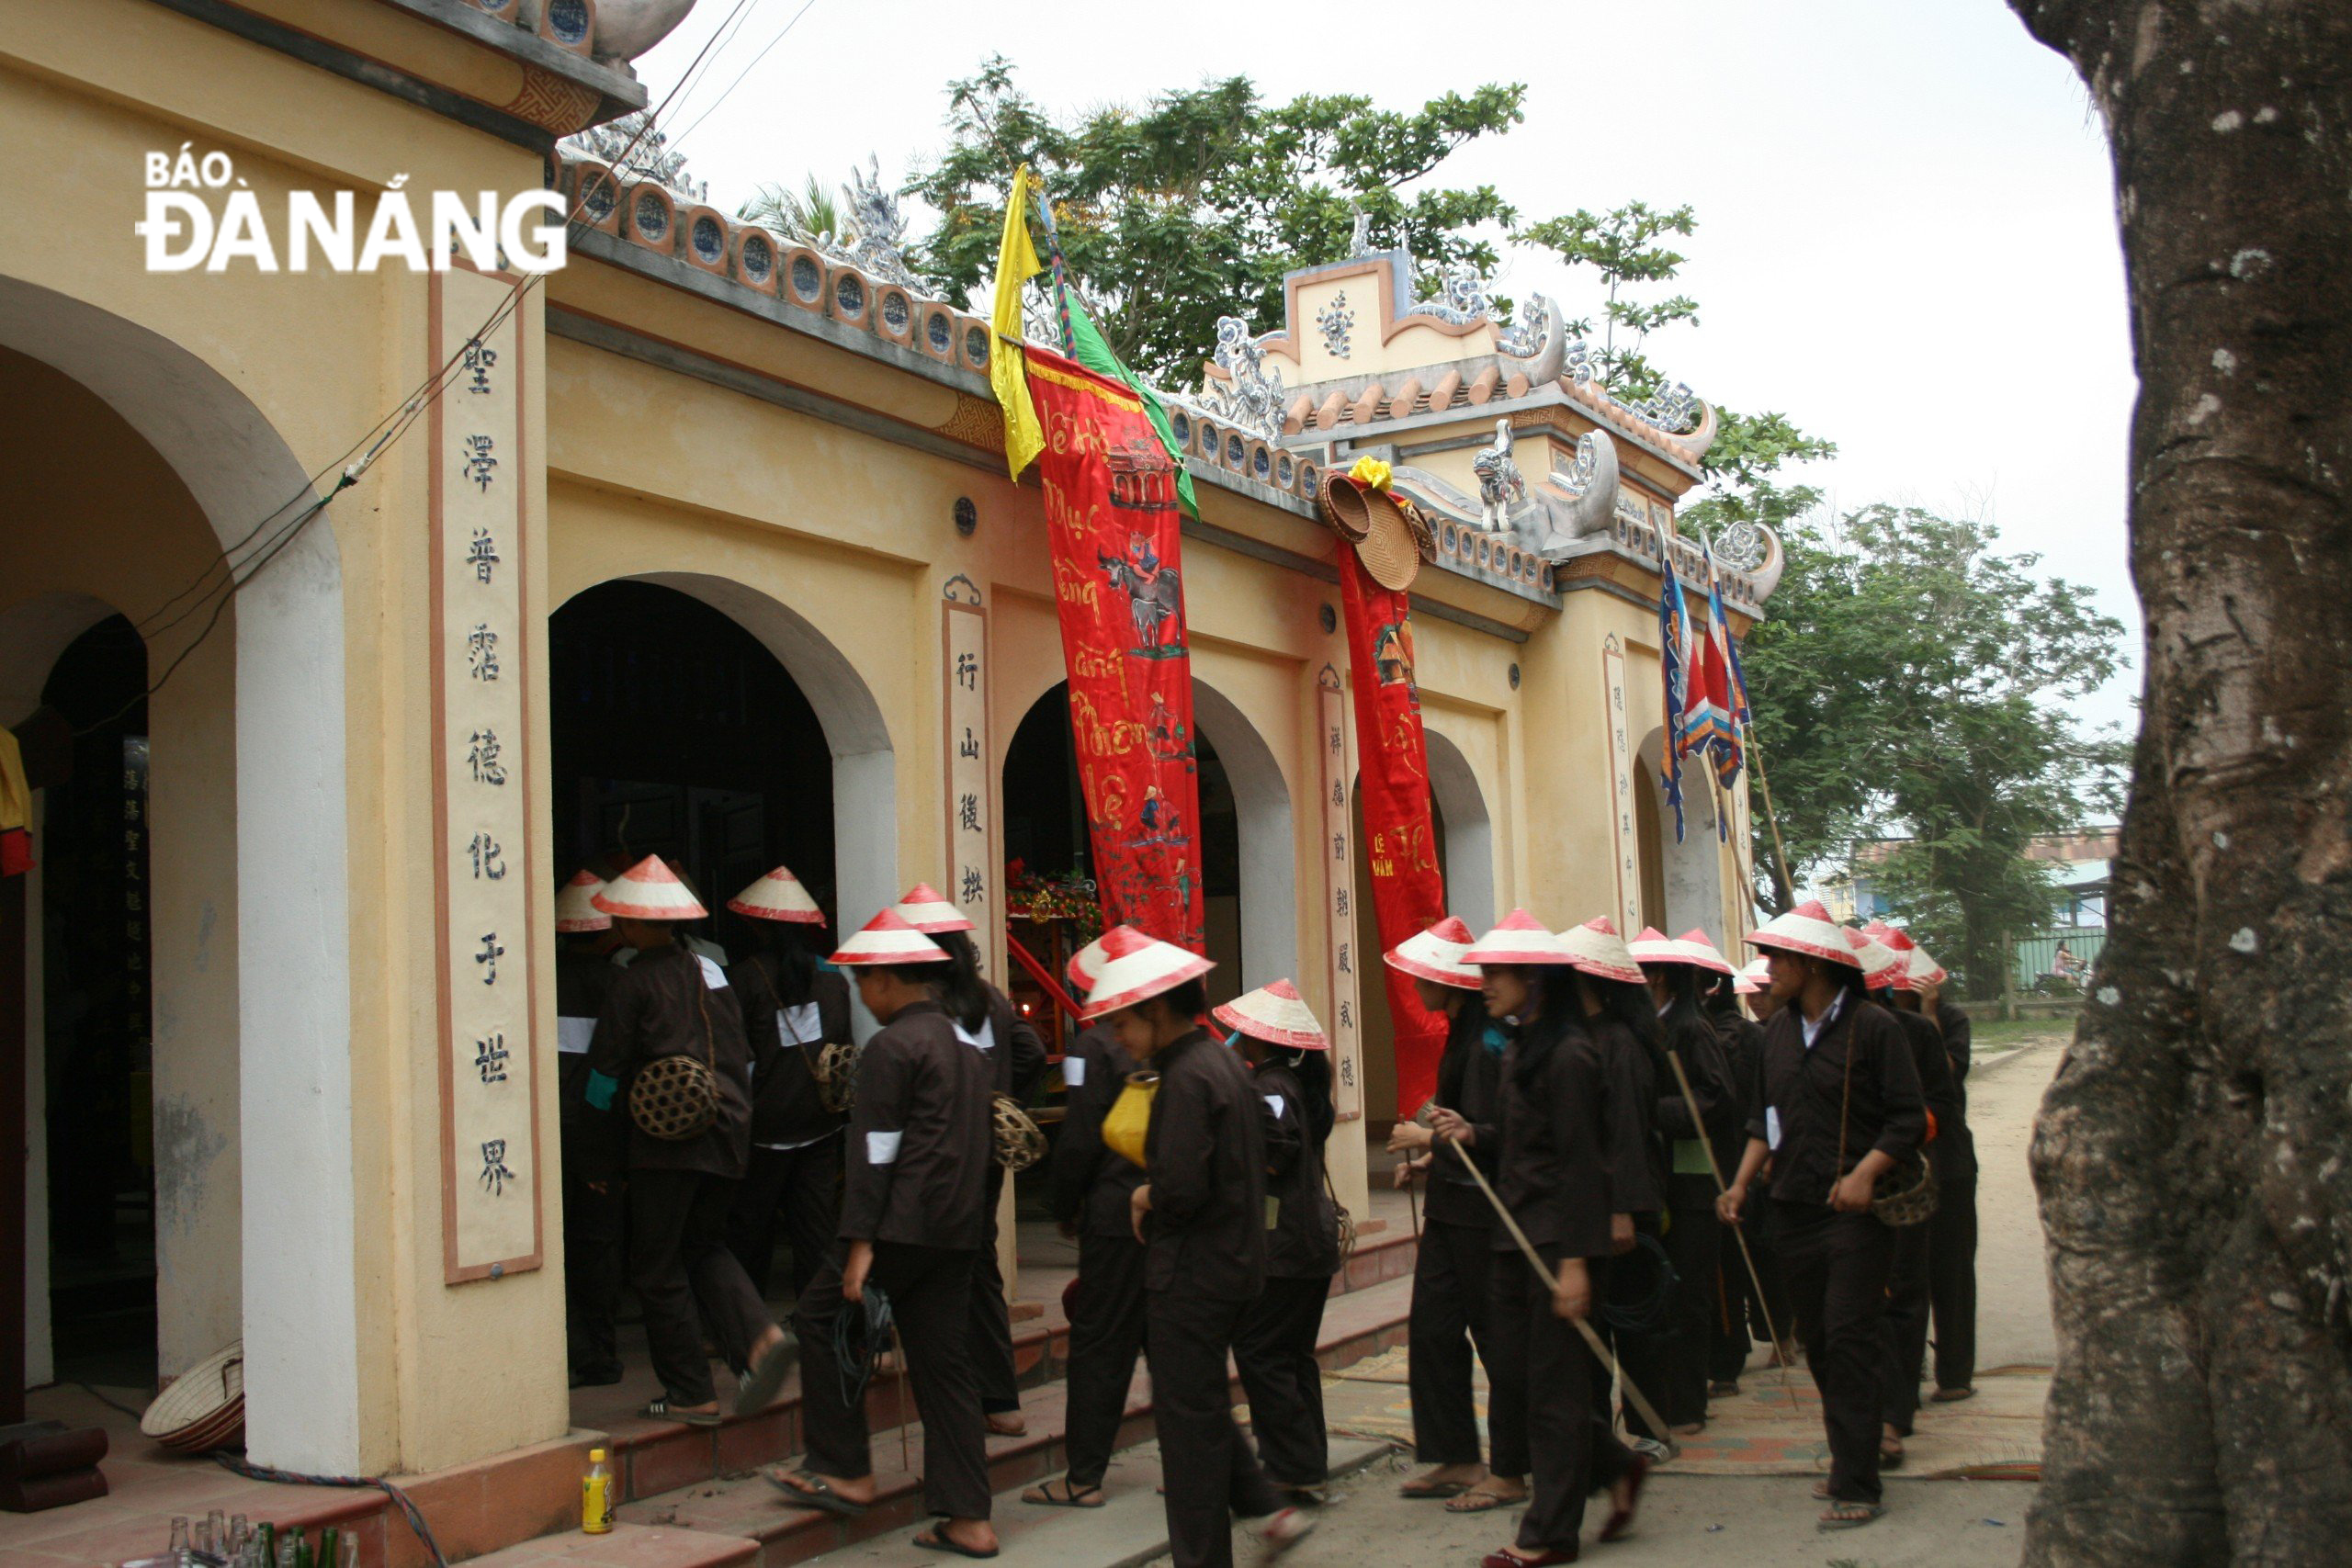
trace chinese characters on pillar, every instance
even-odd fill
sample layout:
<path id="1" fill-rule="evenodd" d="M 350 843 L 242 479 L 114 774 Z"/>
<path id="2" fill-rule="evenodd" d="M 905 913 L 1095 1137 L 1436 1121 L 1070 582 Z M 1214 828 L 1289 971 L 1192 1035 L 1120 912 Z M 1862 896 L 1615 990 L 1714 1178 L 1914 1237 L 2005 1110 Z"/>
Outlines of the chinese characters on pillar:
<path id="1" fill-rule="evenodd" d="M 994 796 L 989 785 L 988 728 L 988 615 L 976 585 L 959 573 L 947 583 L 943 599 L 945 738 L 946 880 L 940 886 L 960 912 L 972 920 L 983 974 L 992 973 L 993 949 L 999 938 L 997 887 L 999 870 L 992 852 Z"/>
<path id="2" fill-rule="evenodd" d="M 537 1268 L 542 1255 L 533 998 L 537 927 L 530 826 L 526 522 L 527 514 L 524 367 L 519 313 L 477 338 L 507 293 L 507 282 L 458 267 L 433 278 L 427 367 L 456 367 L 433 409 L 431 674 L 435 697 L 435 817 L 437 855 L 445 1275 L 453 1283 Z"/>
<path id="3" fill-rule="evenodd" d="M 1634 799 L 1635 770 L 1628 729 L 1623 650 L 1615 633 L 1610 633 L 1603 643 L 1602 664 L 1613 835 L 1617 920 L 1621 931 L 1639 931 L 1645 923 L 1638 905 L 1641 885 L 1636 807 Z"/>
<path id="4" fill-rule="evenodd" d="M 1323 894 L 1329 933 L 1330 1012 L 1327 1019 L 1331 1043 L 1337 1119 L 1350 1121 L 1362 1115 L 1363 1097 L 1360 1044 L 1359 965 L 1352 952 L 1357 934 L 1352 905 L 1352 862 L 1348 787 L 1353 774 L 1349 761 L 1345 700 L 1337 671 L 1327 664 L 1317 677 L 1317 747 L 1321 770 L 1319 795 L 1326 820 L 1321 837 L 1324 852 Z"/>

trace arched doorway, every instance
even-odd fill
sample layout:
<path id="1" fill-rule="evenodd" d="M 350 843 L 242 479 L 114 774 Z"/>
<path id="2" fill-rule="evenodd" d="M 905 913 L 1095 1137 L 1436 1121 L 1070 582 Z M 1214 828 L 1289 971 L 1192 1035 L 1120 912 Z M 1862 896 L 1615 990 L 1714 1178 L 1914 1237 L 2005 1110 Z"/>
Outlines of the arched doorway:
<path id="1" fill-rule="evenodd" d="M 1448 912 L 1462 919 L 1476 932 L 1489 930 L 1499 916 L 1495 898 L 1493 826 L 1489 810 L 1475 770 L 1460 748 L 1437 728 L 1424 724 L 1433 807 L 1446 874 L 1445 890 Z"/>
<path id="2" fill-rule="evenodd" d="M 1640 855 L 1640 905 L 1643 922 L 1672 936 L 1699 926 L 1720 944 L 1726 935 L 1718 929 L 1723 921 L 1722 870 L 1716 814 L 1720 804 L 1704 760 L 1687 761 L 1682 773 L 1683 837 L 1674 837 L 1672 807 L 1666 802 L 1664 780 L 1657 765 L 1663 730 L 1655 730 L 1641 742 L 1637 770 L 1646 785 L 1635 789 L 1635 822 Z"/>

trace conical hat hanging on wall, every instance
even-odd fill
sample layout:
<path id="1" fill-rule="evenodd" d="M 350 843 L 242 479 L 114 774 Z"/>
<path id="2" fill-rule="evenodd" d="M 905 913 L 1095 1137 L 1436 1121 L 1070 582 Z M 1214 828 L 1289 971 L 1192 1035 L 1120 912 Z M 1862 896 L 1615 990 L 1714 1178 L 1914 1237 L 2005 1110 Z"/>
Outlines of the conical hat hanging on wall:
<path id="1" fill-rule="evenodd" d="M 687 920 L 704 918 L 707 912 L 683 881 L 659 856 L 649 856 L 592 896 L 594 907 L 611 916 L 647 920 Z"/>
<path id="2" fill-rule="evenodd" d="M 779 865 L 751 884 L 727 903 L 728 909 L 748 918 L 787 923 L 823 925 L 823 914 L 797 878 L 786 868 Z"/>
<path id="3" fill-rule="evenodd" d="M 1289 979 L 1284 977 L 1212 1009 L 1212 1015 L 1228 1027 L 1249 1036 L 1287 1048 L 1321 1051 L 1330 1048 L 1327 1035 Z"/>
<path id="4" fill-rule="evenodd" d="M 594 897 L 607 885 L 589 871 L 582 869 L 560 890 L 555 902 L 555 930 L 560 933 L 582 933 L 605 931 L 611 927 L 611 918 L 594 904 Z"/>

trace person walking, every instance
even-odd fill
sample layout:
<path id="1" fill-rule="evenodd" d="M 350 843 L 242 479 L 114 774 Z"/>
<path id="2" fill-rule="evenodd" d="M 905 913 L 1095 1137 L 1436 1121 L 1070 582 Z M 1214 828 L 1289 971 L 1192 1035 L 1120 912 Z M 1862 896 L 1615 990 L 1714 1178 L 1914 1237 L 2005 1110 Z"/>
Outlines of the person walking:
<path id="1" fill-rule="evenodd" d="M 1631 1529 L 1648 1462 L 1619 1442 L 1607 1420 L 1608 1379 L 1577 1326 L 1595 1312 L 1622 1229 L 1606 1122 L 1612 1109 L 1600 1052 L 1587 1029 L 1568 943 L 1518 908 L 1464 954 L 1481 968 L 1484 1006 L 1512 1035 L 1501 1066 L 1499 1200 L 1542 1260 L 1549 1279 L 1521 1266 L 1518 1240 L 1506 1226 L 1495 1231 L 1494 1384 L 1525 1388 L 1524 1434 L 1493 1434 L 1498 1454 L 1508 1441 L 1526 1442 L 1531 1472 L 1530 1499 L 1512 1541 L 1482 1559 L 1483 1568 L 1541 1568 L 1577 1561 L 1587 1495 L 1606 1486 L 1613 1505 L 1600 1539 L 1612 1540 Z"/>
<path id="2" fill-rule="evenodd" d="M 591 896 L 636 957 L 613 983 L 592 1032 L 583 1100 L 612 1129 L 626 1116 L 625 1138 L 605 1138 L 600 1179 L 628 1181 L 630 1278 L 640 1302 L 654 1371 L 664 1390 L 642 1413 L 651 1418 L 714 1427 L 721 1419 L 704 1346 L 704 1325 L 744 1387 L 780 1372 L 792 1348 L 726 1243 L 726 1223 L 735 1184 L 746 1168 L 751 1114 L 749 1053 L 735 992 L 718 965 L 687 948 L 685 924 L 707 915 L 689 886 L 660 858 L 650 856 Z"/>
<path id="3" fill-rule="evenodd" d="M 1718 1273 L 1720 1287 L 1710 1359 L 1710 1398 L 1735 1396 L 1755 1342 L 1771 1346 L 1775 1361 L 1793 1364 L 1795 1348 L 1778 1258 L 1772 1248 L 1766 1205 L 1751 1206 L 1736 1226 L 1725 1226 Z M 1741 1007 L 1741 998 L 1760 994 L 1761 987 L 1744 973 L 1716 976 L 1702 998 L 1724 1043 L 1728 1066 L 1739 1091 L 1741 1120 L 1716 1153 L 1726 1183 L 1736 1173 L 1745 1146 L 1747 1123 L 1759 1116 L 1764 1031 Z M 1744 1259 L 1739 1256 L 1742 1238 L 1746 1244 Z"/>
<path id="4" fill-rule="evenodd" d="M 848 984 L 839 973 L 821 968 L 810 943 L 823 930 L 823 914 L 788 868 L 778 866 L 746 887 L 727 904 L 729 910 L 757 923 L 764 946 L 731 971 L 744 1004 L 752 1069 L 753 1102 L 748 1169 L 730 1213 L 729 1243 L 755 1288 L 765 1297 L 777 1232 L 789 1248 L 789 1280 L 796 1302 L 813 1277 L 836 1234 L 845 1116 L 828 1107 L 819 1077 L 820 1060 L 827 1045 L 853 1041 Z"/>
<path id="5" fill-rule="evenodd" d="M 1319 1505 L 1329 1471 L 1328 1439 L 1317 1345 L 1331 1281 L 1340 1264 L 1337 1207 L 1326 1173 L 1325 1146 L 1335 1122 L 1329 1063 L 1329 1039 L 1286 977 L 1214 1008 L 1212 1016 L 1237 1033 L 1232 1041 L 1252 1067 L 1256 1089 L 1266 1109 L 1267 1276 L 1261 1292 L 1235 1331 L 1234 1358 L 1250 1409 L 1252 1431 L 1263 1466 L 1276 1489 L 1301 1502 Z"/>
<path id="6" fill-rule="evenodd" d="M 625 1373 L 617 1349 L 616 1317 L 623 1276 L 624 1194 L 620 1185 L 597 1167 L 594 1153 L 602 1116 L 583 1098 L 589 1075 L 588 1055 L 598 1016 L 620 970 L 610 962 L 612 919 L 591 902 L 605 883 L 588 870 L 581 870 L 559 891 L 555 904 L 555 929 L 562 940 L 556 953 L 559 1123 L 560 1132 L 567 1339 L 571 1387 L 603 1386 L 618 1382 Z"/>
<path id="7" fill-rule="evenodd" d="M 1930 1281 L 1934 1349 L 1934 1403 L 1951 1403 L 1973 1396 L 1976 1342 L 1978 1221 L 1976 1201 L 1978 1165 L 1969 1119 L 1966 1083 L 1972 1062 L 1973 1026 L 1969 1016 L 1947 994 L 1948 972 L 1916 944 L 1909 960 L 1922 1014 L 1936 1023 L 1953 1077 L 1957 1123 L 1944 1134 L 1949 1141 L 1936 1215 L 1929 1223 Z"/>
<path id="8" fill-rule="evenodd" d="M 1285 1551 L 1313 1529 L 1313 1517 L 1283 1504 L 1233 1418 L 1225 1367 L 1244 1314 L 1263 1289 L 1266 1274 L 1266 1155 L 1261 1106 L 1249 1071 L 1198 1022 L 1206 1004 L 1200 978 L 1213 966 L 1210 961 L 1123 925 L 1103 936 L 1103 960 L 1088 992 L 1086 1021 L 1108 1023 L 1124 1051 L 1159 1074 L 1146 1142 L 1146 1179 L 1131 1196 L 1135 1232 L 1146 1247 L 1147 1344 L 1163 1468 L 1170 1550 L 1176 1568 L 1225 1568 L 1232 1562 L 1231 1517 L 1265 1519 L 1256 1533 L 1271 1552 Z"/>
<path id="9" fill-rule="evenodd" d="M 971 922 L 930 885 L 919 883 L 909 889 L 894 908 L 899 916 L 946 952 L 952 967 L 942 984 L 942 1002 L 961 1040 L 988 1057 L 992 1071 L 992 1096 L 1024 1100 L 1045 1069 L 1046 1054 L 1041 1036 L 1016 1011 L 1009 998 L 982 975 Z M 987 1429 L 995 1436 L 1024 1436 L 1003 1274 L 998 1253 L 999 1218 L 1006 1171 L 991 1158 L 987 1178 L 986 1242 L 976 1262 L 967 1350 L 973 1359 Z"/>
<path id="10" fill-rule="evenodd" d="M 959 1036 L 938 998 L 952 962 L 944 951 L 886 908 L 832 954 L 831 962 L 852 968 L 862 1003 L 883 1026 L 861 1053 L 848 1143 L 840 1235 L 797 1306 L 795 1324 L 802 1344 L 831 1348 L 843 1342 L 842 1314 L 860 1315 L 867 1328 L 866 1356 L 878 1355 L 876 1293 L 888 1299 L 922 1422 L 923 1504 L 939 1521 L 913 1539 L 918 1546 L 971 1557 L 994 1557 L 998 1551 L 978 1395 L 967 1345 L 973 1275 L 986 1237 L 985 1192 L 992 1155 L 992 1068 Z M 800 1466 L 771 1466 L 765 1477 L 794 1504 L 852 1518 L 862 1515 L 876 1496 L 862 1381 L 827 1354 L 804 1368 L 802 1417 L 807 1452 Z"/>
<path id="11" fill-rule="evenodd" d="M 1739 1223 L 1751 1187 L 1769 1162 L 1773 1230 L 1812 1376 L 1822 1398 L 1832 1466 L 1815 1494 L 1829 1504 L 1819 1523 L 1831 1530 L 1866 1525 L 1883 1514 L 1879 1460 L 1885 1348 L 1880 1328 L 1893 1265 L 1894 1233 L 1871 1213 L 1877 1179 L 1917 1159 L 1926 1112 L 1908 1043 L 1894 1017 L 1866 998 L 1857 944 L 1864 939 L 1834 924 L 1819 902 L 1807 900 L 1749 933 L 1745 941 L 1769 953 L 1774 1010 L 1769 1021 L 1759 1116 L 1751 1122 L 1740 1168 L 1718 1206 L 1724 1223 Z"/>
<path id="12" fill-rule="evenodd" d="M 1501 1062 L 1510 1040 L 1506 1027 L 1487 1014 L 1479 993 L 1484 976 L 1463 957 L 1476 939 L 1463 921 L 1451 916 L 1384 954 L 1385 964 L 1409 976 L 1423 1010 L 1447 1019 L 1447 1034 L 1427 1120 L 1400 1121 L 1392 1131 L 1387 1149 L 1408 1156 L 1399 1167 L 1400 1184 L 1419 1169 L 1429 1181 L 1408 1316 L 1408 1378 L 1417 1459 L 1430 1468 L 1399 1487 L 1405 1497 L 1444 1499 L 1453 1512 L 1483 1512 L 1525 1499 L 1526 1455 L 1493 1448 L 1493 1464 L 1484 1463 L 1474 1402 L 1472 1350 L 1487 1368 L 1490 1406 L 1516 1402 L 1521 1409 L 1501 1426 L 1523 1435 L 1525 1390 L 1497 1376 L 1492 1337 L 1498 1267 L 1495 1213 L 1463 1164 L 1464 1153 L 1493 1183 L 1500 1174 Z"/>

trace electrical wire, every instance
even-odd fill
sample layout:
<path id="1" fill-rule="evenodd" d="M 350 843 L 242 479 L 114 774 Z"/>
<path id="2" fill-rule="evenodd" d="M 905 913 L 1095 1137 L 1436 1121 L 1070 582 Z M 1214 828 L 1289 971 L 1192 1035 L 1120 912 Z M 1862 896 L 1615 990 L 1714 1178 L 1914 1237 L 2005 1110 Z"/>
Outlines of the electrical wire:
<path id="1" fill-rule="evenodd" d="M 398 1506 L 410 1527 L 438 1568 L 448 1568 L 448 1562 L 420 1509 L 397 1484 L 383 1477 L 318 1475 L 288 1472 L 254 1464 L 224 1450 L 216 1451 L 210 1456 L 223 1468 L 248 1479 L 281 1484 L 297 1484 L 359 1490 L 380 1489 Z"/>
<path id="2" fill-rule="evenodd" d="M 746 65 L 715 101 L 671 142 L 673 147 L 681 143 L 707 119 L 735 89 L 813 6 L 817 0 L 805 0 L 803 4 L 784 27 Z"/>

